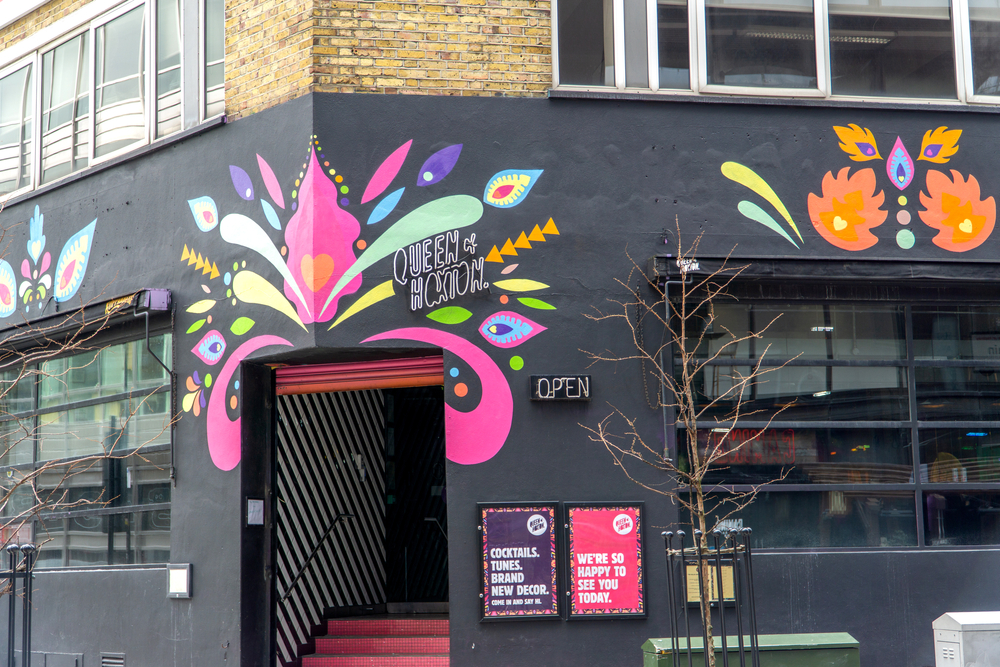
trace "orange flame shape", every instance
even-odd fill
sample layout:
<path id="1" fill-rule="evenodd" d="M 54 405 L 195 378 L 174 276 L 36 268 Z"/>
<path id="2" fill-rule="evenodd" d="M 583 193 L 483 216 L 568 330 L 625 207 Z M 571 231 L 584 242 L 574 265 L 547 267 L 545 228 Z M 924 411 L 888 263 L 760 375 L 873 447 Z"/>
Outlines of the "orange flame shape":
<path id="1" fill-rule="evenodd" d="M 980 187 L 975 177 L 970 175 L 967 182 L 958 171 L 951 170 L 952 178 L 940 171 L 928 170 L 926 178 L 927 195 L 920 193 L 920 202 L 927 209 L 919 212 L 920 218 L 927 226 L 941 231 L 932 240 L 935 245 L 953 252 L 963 252 L 979 247 L 993 232 L 996 217 L 996 206 L 993 196 L 984 200 L 980 198 Z"/>
<path id="2" fill-rule="evenodd" d="M 876 194 L 876 176 L 872 168 L 863 169 L 849 176 L 850 167 L 844 167 L 835 177 L 828 171 L 822 182 L 823 197 L 810 193 L 808 199 L 808 209 L 812 223 L 822 237 L 836 247 L 852 251 L 864 250 L 876 244 L 878 239 L 870 230 L 884 222 L 889 212 L 880 209 L 885 197 L 881 190 Z"/>

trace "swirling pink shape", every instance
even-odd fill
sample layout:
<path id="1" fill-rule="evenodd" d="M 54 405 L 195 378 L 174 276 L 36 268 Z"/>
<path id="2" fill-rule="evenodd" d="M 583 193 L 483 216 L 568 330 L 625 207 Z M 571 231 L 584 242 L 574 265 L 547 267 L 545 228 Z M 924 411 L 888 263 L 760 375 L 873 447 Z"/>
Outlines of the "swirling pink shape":
<path id="1" fill-rule="evenodd" d="M 391 330 L 365 339 L 362 343 L 392 339 L 412 340 L 438 346 L 462 358 L 478 375 L 482 388 L 482 396 L 478 406 L 470 412 L 461 412 L 445 404 L 446 448 L 446 457 L 459 464 L 470 465 L 484 462 L 496 455 L 504 444 L 510 431 L 513 414 L 513 400 L 508 382 L 494 361 L 478 347 L 455 335 L 429 328 L 414 327 Z"/>
<path id="2" fill-rule="evenodd" d="M 245 358 L 254 352 L 264 347 L 274 345 L 293 346 L 290 342 L 280 337 L 269 335 L 262 335 L 245 342 L 236 349 L 225 363 L 215 382 L 215 388 L 210 395 L 207 416 L 207 437 L 209 450 L 213 463 L 220 469 L 226 471 L 232 470 L 239 463 L 241 455 L 241 417 L 231 422 L 226 411 L 226 399 L 227 389 L 234 373 Z"/>

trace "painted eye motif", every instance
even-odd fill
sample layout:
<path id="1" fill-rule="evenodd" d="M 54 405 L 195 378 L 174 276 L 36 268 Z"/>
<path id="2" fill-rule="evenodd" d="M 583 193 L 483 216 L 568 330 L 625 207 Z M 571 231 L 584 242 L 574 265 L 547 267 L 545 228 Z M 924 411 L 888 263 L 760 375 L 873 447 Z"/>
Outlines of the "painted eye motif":
<path id="1" fill-rule="evenodd" d="M 516 347 L 546 329 L 540 325 L 511 311 L 500 311 L 487 318 L 479 327 L 479 331 L 489 342 L 498 347 L 505 348 Z"/>
<path id="2" fill-rule="evenodd" d="M 928 158 L 935 158 L 940 152 L 943 145 L 941 144 L 933 144 L 925 147 L 923 151 L 923 157 Z"/>
<path id="3" fill-rule="evenodd" d="M 862 142 L 856 142 L 856 145 L 863 155 L 868 156 L 873 156 L 876 154 L 876 150 L 874 146 L 870 143 Z"/>
<path id="4" fill-rule="evenodd" d="M 195 221 L 199 229 L 204 232 L 210 231 L 216 227 L 219 221 L 218 214 L 215 202 L 211 197 L 204 196 L 195 199 L 187 200 Z"/>
<path id="5" fill-rule="evenodd" d="M 86 269 L 93 242 L 97 219 L 72 236 L 63 247 L 56 265 L 54 293 L 56 302 L 65 302 L 72 298 L 81 286 Z"/>
<path id="6" fill-rule="evenodd" d="M 490 179 L 483 196 L 483 202 L 499 208 L 507 208 L 515 206 L 520 203 L 534 185 L 543 170 L 506 170 L 497 173 Z"/>
<path id="7" fill-rule="evenodd" d="M 210 365 L 215 365 L 222 357 L 226 349 L 226 342 L 222 334 L 216 330 L 211 330 L 205 334 L 201 340 L 191 349 L 192 353 L 203 361 Z"/>

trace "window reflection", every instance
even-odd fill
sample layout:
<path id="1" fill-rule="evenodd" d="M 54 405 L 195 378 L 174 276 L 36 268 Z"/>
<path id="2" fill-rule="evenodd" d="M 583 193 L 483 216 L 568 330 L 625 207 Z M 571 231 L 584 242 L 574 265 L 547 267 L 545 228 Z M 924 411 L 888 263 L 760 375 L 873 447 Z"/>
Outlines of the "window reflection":
<path id="1" fill-rule="evenodd" d="M 722 455 L 706 476 L 707 483 L 742 484 L 782 483 L 787 484 L 836 484 L 913 483 L 912 456 L 908 431 L 900 429 L 822 429 L 775 427 L 766 429 L 739 428 L 698 429 L 699 453 L 703 457 L 710 453 Z"/>
<path id="2" fill-rule="evenodd" d="M 691 89 L 689 62 L 690 55 L 689 46 L 688 7 L 684 0 L 659 0 L 657 7 L 657 29 L 659 68 L 659 89 Z"/>
<path id="3" fill-rule="evenodd" d="M 914 355 L 917 360 L 996 360 L 1000 364 L 1000 308 L 971 306 L 959 308 L 951 307 L 914 309 L 913 316 L 914 340 Z"/>
<path id="4" fill-rule="evenodd" d="M 559 78 L 561 84 L 591 86 L 614 85 L 614 41 L 612 0 L 558 0 Z"/>
<path id="5" fill-rule="evenodd" d="M 983 482 L 1000 482 L 1000 430 L 976 427 L 957 429 L 920 429 L 921 480 L 925 482 L 938 483 Z"/>
<path id="6" fill-rule="evenodd" d="M 53 567 L 164 563 L 170 560 L 170 512 L 166 509 L 152 511 L 44 520 L 36 527 L 35 538 L 39 545 L 37 567 Z"/>
<path id="7" fill-rule="evenodd" d="M 917 531 L 913 492 L 885 492 L 825 491 L 821 492 L 763 492 L 747 507 L 729 516 L 729 520 L 754 528 L 752 538 L 754 548 L 874 547 L 916 546 Z M 717 521 L 732 510 L 733 506 L 728 503 L 711 512 L 711 520 Z M 713 508 L 724 497 L 720 494 L 710 494 L 708 501 Z"/>
<path id="8" fill-rule="evenodd" d="M 935 546 L 1000 544 L 1000 493 L 975 493 L 936 492 L 924 494 L 925 512 L 925 540 L 928 545 Z"/>
<path id="9" fill-rule="evenodd" d="M 915 371 L 918 420 L 1000 420 L 1000 379 L 996 370 L 977 368 L 948 367 L 918 367 Z"/>

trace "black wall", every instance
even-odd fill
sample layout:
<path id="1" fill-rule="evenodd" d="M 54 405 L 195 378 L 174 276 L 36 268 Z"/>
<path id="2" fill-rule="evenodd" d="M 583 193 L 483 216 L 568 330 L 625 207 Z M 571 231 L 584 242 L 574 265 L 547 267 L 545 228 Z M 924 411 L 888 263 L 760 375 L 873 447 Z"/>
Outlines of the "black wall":
<path id="1" fill-rule="evenodd" d="M 870 261 L 877 277 L 879 261 L 995 262 L 996 238 L 963 253 L 933 245 L 934 230 L 919 222 L 917 202 L 928 168 L 976 175 L 984 198 L 1000 194 L 1000 178 L 993 167 L 997 141 L 994 117 L 986 113 L 676 102 L 466 99 L 316 94 L 199 135 L 11 205 L 2 212 L 6 222 L 25 222 L 38 204 L 52 253 L 73 233 L 97 217 L 96 239 L 80 300 L 100 299 L 141 287 L 170 287 L 177 307 L 176 345 L 179 406 L 187 377 L 194 371 L 218 373 L 242 341 L 260 335 L 279 335 L 294 347 L 269 347 L 252 356 L 256 362 L 345 360 L 420 347 L 413 341 L 362 343 L 367 337 L 406 326 L 448 332 L 489 354 L 510 386 L 514 404 L 509 435 L 497 455 L 478 465 L 447 464 L 452 665 L 638 665 L 643 640 L 668 633 L 657 534 L 676 520 L 676 508 L 625 479 L 580 425 L 594 425 L 616 406 L 635 418 L 652 443 L 663 438 L 662 415 L 646 404 L 637 363 L 589 366 L 584 350 L 629 350 L 622 327 L 595 323 L 583 316 L 625 292 L 614 280 L 629 275 L 629 256 L 642 263 L 674 241 L 675 216 L 687 240 L 704 231 L 703 253 L 750 257 L 845 258 Z M 282 277 L 262 256 L 195 227 L 187 200 L 211 195 L 221 216 L 236 212 L 255 220 L 279 249 L 285 241 L 266 221 L 259 199 L 271 201 L 255 157 L 261 155 L 278 176 L 286 207 L 277 214 L 285 231 L 311 135 L 349 189 L 347 210 L 356 217 L 368 248 L 403 214 L 441 197 L 466 193 L 479 200 L 492 175 L 505 169 L 544 170 L 522 202 L 509 209 L 486 206 L 481 219 L 460 233 L 475 233 L 479 257 L 552 218 L 559 231 L 502 264 L 486 263 L 487 281 L 529 277 L 548 286 L 531 294 L 556 308 L 537 310 L 498 300 L 505 291 L 496 287 L 446 303 L 472 312 L 465 322 L 445 326 L 410 310 L 401 290 L 330 329 L 331 321 L 301 328 L 270 307 L 230 301 L 223 284 L 180 260 L 185 245 L 216 264 L 222 274 L 241 262 L 282 290 Z M 173 499 L 171 560 L 194 563 L 194 597 L 189 601 L 167 600 L 163 569 L 39 573 L 34 647 L 69 652 L 125 651 L 140 664 L 258 664 L 267 600 L 260 568 L 266 561 L 266 540 L 242 531 L 245 493 L 263 490 L 270 454 L 258 438 L 244 441 L 242 470 L 222 471 L 212 462 L 206 443 L 206 417 L 185 413 L 176 430 L 178 480 Z M 647 620 L 478 623 L 479 551 L 475 502 L 553 500 L 571 501 L 646 501 Z M 759 555 L 757 570 L 763 632 L 848 631 L 861 640 L 864 665 L 931 665 L 931 621 L 945 611 L 986 609 L 996 605 L 998 551 L 980 550 Z M 807 196 L 819 192 L 826 171 L 875 168 L 889 213 L 872 248 L 853 253 L 824 241 L 809 221 Z M 916 157 L 924 132 L 942 126 L 963 128 L 959 151 L 946 166 L 915 162 L 915 178 L 906 191 L 915 243 L 909 251 L 896 244 L 898 193 L 887 181 L 884 162 L 854 162 L 840 149 L 833 127 L 854 123 L 872 130 L 884 158 L 898 136 Z M 767 201 L 723 176 L 720 167 L 733 160 L 757 172 L 781 198 L 802 235 L 800 249 L 737 211 L 740 200 L 753 200 L 789 229 Z M 376 225 L 364 224 L 381 197 L 359 204 L 368 180 L 387 156 L 412 138 L 409 156 L 385 193 L 407 187 L 397 211 Z M 541 404 L 528 401 L 529 373 L 592 373 L 594 395 L 589 403 Z M 476 331 L 489 314 L 512 309 L 547 329 L 514 349 L 496 348 Z M 216 298 L 212 325 L 230 340 L 224 359 L 210 369 L 189 352 L 210 326 L 185 334 L 204 314 L 186 312 L 191 303 Z M 483 389 L 473 380 L 464 399 L 453 393 L 458 380 L 476 376 L 458 353 L 445 351 L 446 401 L 459 413 L 475 409 Z M 419 167 L 436 151 L 461 142 L 463 151 L 452 172 L 437 184 L 418 188 Z M 341 299 L 338 314 L 393 274 L 389 257 L 365 270 L 361 289 Z M 261 411 L 269 403 L 235 389 L 238 374 L 213 388 Z M 247 202 L 234 190 L 229 165 L 242 167 L 253 181 L 254 198 Z M 25 224 L 11 229 L 10 263 L 19 267 L 28 233 Z M 255 320 L 248 334 L 228 333 L 238 316 Z M 269 430 L 267 417 L 254 415 L 257 432 Z M 523 357 L 523 370 L 510 367 L 513 355 Z M 499 270 L 516 262 L 519 268 L 505 276 Z"/>

